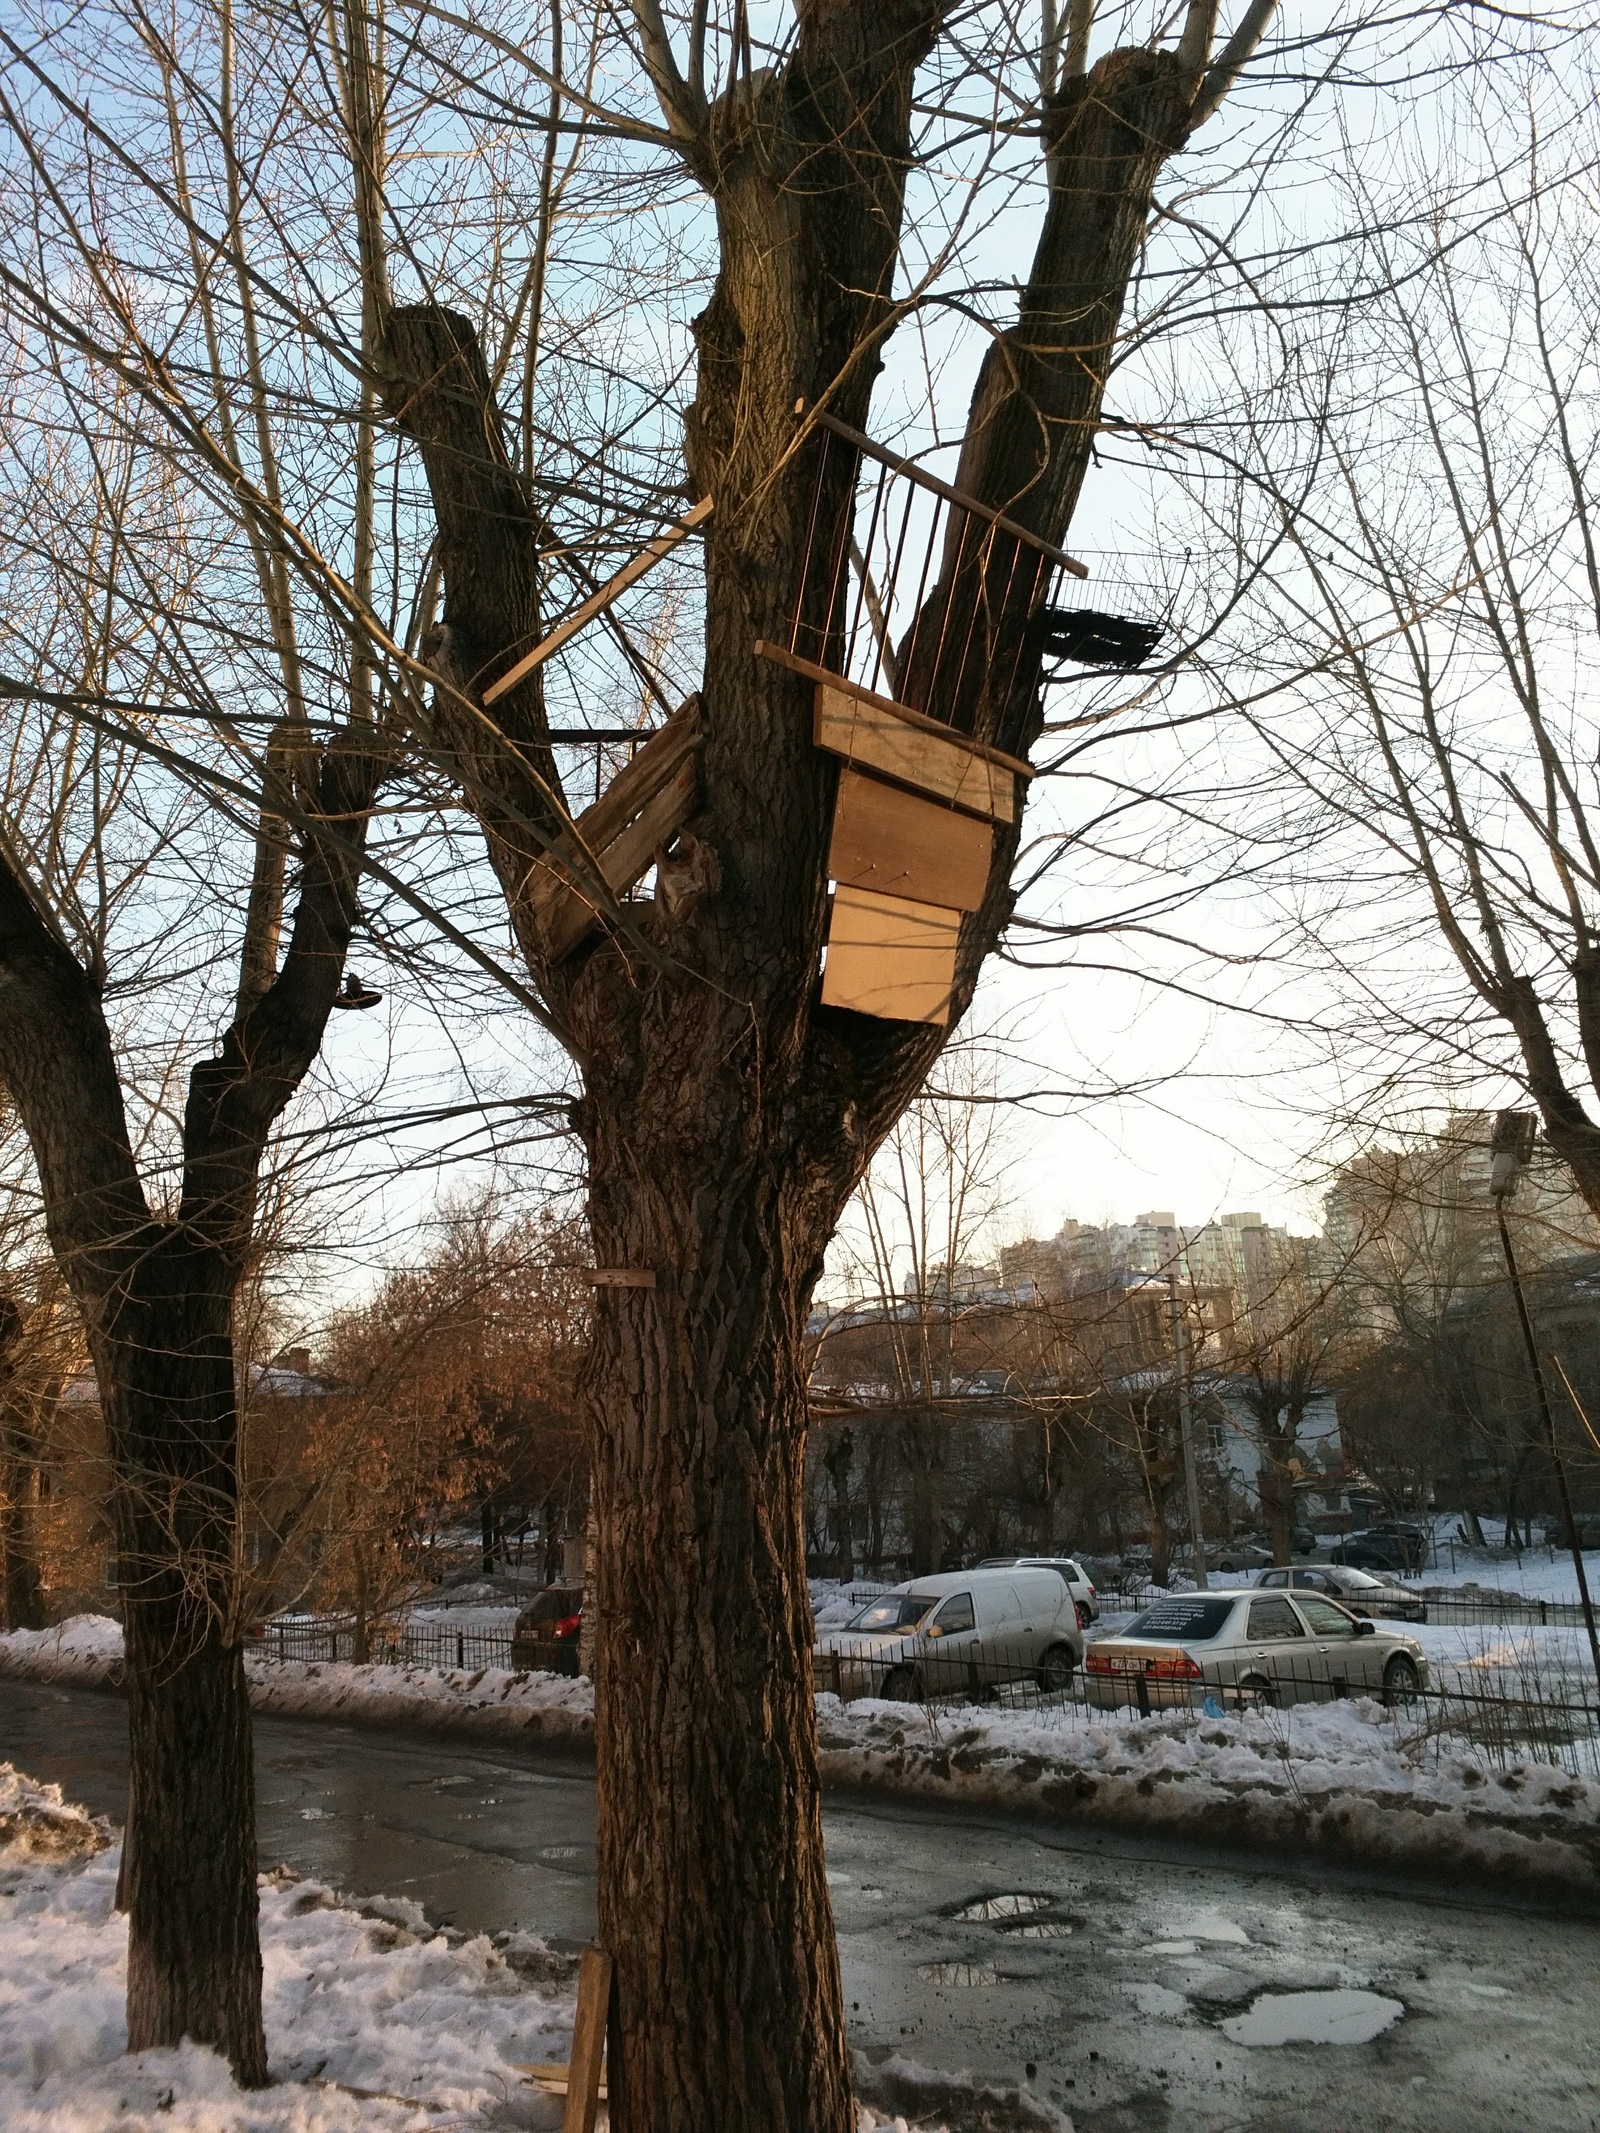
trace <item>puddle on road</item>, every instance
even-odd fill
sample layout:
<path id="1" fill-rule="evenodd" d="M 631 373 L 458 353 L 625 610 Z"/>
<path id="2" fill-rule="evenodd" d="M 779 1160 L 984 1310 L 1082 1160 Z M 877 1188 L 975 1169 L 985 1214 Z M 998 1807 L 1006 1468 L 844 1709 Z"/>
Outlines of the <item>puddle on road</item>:
<path id="1" fill-rule="evenodd" d="M 1176 1940 L 1151 1944 L 1131 1952 L 1147 1956 L 1193 1956 L 1196 1951 L 1196 1944 L 1191 1940 Z"/>
<path id="2" fill-rule="evenodd" d="M 921 1979 L 935 1985 L 951 1987 L 977 1987 L 998 1986 L 1001 1981 L 998 1973 L 991 1966 L 960 1962 L 937 1962 L 918 1967 L 918 1974 Z"/>
<path id="3" fill-rule="evenodd" d="M 1386 1996 L 1355 1988 L 1278 1994 L 1260 1993 L 1246 2012 L 1222 2022 L 1219 2028 L 1232 2042 L 1248 2046 L 1271 2047 L 1294 2043 L 1359 2045 L 1373 2040 L 1405 2014 L 1404 2003 Z"/>
<path id="4" fill-rule="evenodd" d="M 1032 1892 L 998 1894 L 973 1901 L 954 1914 L 962 1921 L 985 1921 L 1022 1918 L 1048 1908 L 1055 1899 L 1048 1895 Z"/>
<path id="5" fill-rule="evenodd" d="M 1005 1925 L 1002 1929 L 1007 1940 L 1054 1940 L 1069 1937 L 1074 1929 L 1069 1922 L 1057 1920 L 1042 1920 Z"/>
<path id="6" fill-rule="evenodd" d="M 1140 2014 L 1155 2018 L 1180 2019 L 1188 2013 L 1188 2002 L 1184 1995 L 1158 1984 L 1138 1982 L 1126 1984 L 1123 1988 L 1131 1995 Z"/>
<path id="7" fill-rule="evenodd" d="M 559 1863 L 576 1860 L 583 1856 L 583 1848 L 575 1845 L 551 1845 L 540 1848 L 537 1855 L 542 1862 Z"/>
<path id="8" fill-rule="evenodd" d="M 1512 1996 L 1508 1988 L 1492 1985 L 1466 1983 L 1465 1990 L 1469 1993 L 1485 1999 L 1497 1999 L 1508 1998 Z"/>
<path id="9" fill-rule="evenodd" d="M 1214 1916 L 1204 1916 L 1185 1922 L 1182 1930 L 1192 1939 L 1210 1943 L 1221 1943 L 1243 1947 L 1252 1946 L 1249 1937 L 1236 1923 Z"/>

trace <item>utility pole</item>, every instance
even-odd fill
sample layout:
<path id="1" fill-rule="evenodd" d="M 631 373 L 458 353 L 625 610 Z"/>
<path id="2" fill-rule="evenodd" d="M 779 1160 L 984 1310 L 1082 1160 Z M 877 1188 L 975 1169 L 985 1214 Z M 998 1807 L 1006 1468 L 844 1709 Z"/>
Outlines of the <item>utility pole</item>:
<path id="1" fill-rule="evenodd" d="M 1193 1414 L 1189 1380 L 1187 1335 L 1179 1286 L 1177 1257 L 1168 1266 L 1167 1276 L 1184 1465 L 1191 1536 L 1194 1578 L 1197 1591 L 1209 1589 L 1193 1435 Z"/>
<path id="2" fill-rule="evenodd" d="M 1551 1404 L 1505 1214 L 1506 1202 L 1515 1189 L 1520 1172 L 1531 1156 L 1538 1126 L 1534 1114 L 1504 1110 L 1497 1115 L 1492 1144 L 1491 1194 L 1494 1200 L 1500 1236 L 1556 1480 L 1596 1674 L 1600 1682 L 1600 1641 L 1564 1465 L 1558 1444 Z"/>

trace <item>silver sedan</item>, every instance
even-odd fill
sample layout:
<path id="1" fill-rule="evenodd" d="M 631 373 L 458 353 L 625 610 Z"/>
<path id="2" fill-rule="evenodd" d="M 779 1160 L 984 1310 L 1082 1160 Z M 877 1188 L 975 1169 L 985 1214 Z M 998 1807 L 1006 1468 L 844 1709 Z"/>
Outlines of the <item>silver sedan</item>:
<path id="1" fill-rule="evenodd" d="M 1141 1710 L 1202 1706 L 1210 1700 L 1224 1707 L 1324 1701 L 1347 1695 L 1372 1695 L 1389 1704 L 1405 1703 L 1427 1687 L 1427 1662 L 1419 1643 L 1395 1627 L 1358 1618 L 1329 1598 L 1307 1592 L 1250 1592 L 1174 1595 L 1147 1606 L 1123 1632 L 1096 1640 L 1087 1650 L 1082 1674 L 1088 1703 L 1099 1708 L 1138 1706 Z"/>

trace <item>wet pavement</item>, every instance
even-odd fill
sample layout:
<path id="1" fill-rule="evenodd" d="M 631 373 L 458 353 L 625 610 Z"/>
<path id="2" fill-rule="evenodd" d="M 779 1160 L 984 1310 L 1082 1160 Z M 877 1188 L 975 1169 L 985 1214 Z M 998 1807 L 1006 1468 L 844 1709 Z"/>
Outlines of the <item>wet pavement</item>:
<path id="1" fill-rule="evenodd" d="M 1600 2128 L 1600 1919 L 1496 1891 L 1418 1883 L 1310 1862 L 1301 1867 L 1067 1825 L 831 1795 L 824 1820 L 850 2024 L 869 2098 L 973 2130 L 1064 2122 L 1031 2109 L 1068 2114 L 1080 2133 L 1514 2133 L 1593 2133 Z M 542 1754 L 328 1724 L 257 1720 L 261 1854 L 356 1893 L 412 1896 L 437 1921 L 476 1931 L 520 1927 L 573 1946 L 593 1931 L 593 1780 L 585 1765 Z M 115 1818 L 123 1800 L 124 1708 L 114 1697 L 0 1680 L 0 1758 L 62 1783 L 69 1796 Z"/>

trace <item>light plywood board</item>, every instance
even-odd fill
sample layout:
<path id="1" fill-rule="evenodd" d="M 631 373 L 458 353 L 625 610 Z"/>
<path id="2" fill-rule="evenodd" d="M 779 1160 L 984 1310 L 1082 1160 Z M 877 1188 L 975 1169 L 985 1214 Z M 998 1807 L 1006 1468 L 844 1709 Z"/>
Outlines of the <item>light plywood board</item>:
<path id="1" fill-rule="evenodd" d="M 875 702 L 823 682 L 816 686 L 814 740 L 819 747 L 980 816 L 1010 824 L 1015 818 L 1015 773 L 955 737 L 946 737 L 927 722 L 914 722 Z"/>
<path id="2" fill-rule="evenodd" d="M 835 893 L 821 996 L 824 1003 L 883 1018 L 945 1025 L 949 1019 L 960 918 L 956 910 L 842 886 Z"/>
<path id="3" fill-rule="evenodd" d="M 964 911 L 980 907 L 987 887 L 993 843 L 992 823 L 846 767 L 841 773 L 828 864 L 829 876 L 840 884 Z"/>

